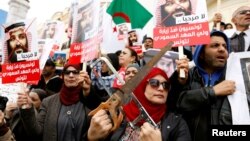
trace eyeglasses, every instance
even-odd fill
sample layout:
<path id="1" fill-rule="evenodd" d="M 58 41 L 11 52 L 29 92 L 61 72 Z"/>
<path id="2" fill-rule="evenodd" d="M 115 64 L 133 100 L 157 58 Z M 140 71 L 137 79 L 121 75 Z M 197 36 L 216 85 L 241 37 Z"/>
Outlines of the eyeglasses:
<path id="1" fill-rule="evenodd" d="M 148 82 L 151 87 L 155 89 L 158 89 L 161 84 L 162 86 L 165 90 L 169 90 L 170 86 L 170 85 L 167 81 L 163 82 L 158 81 L 160 80 L 154 79 L 149 79 Z"/>
<path id="2" fill-rule="evenodd" d="M 80 72 L 77 70 L 65 70 L 63 73 L 66 75 L 71 75 L 69 74 L 73 73 L 73 75 L 78 75 Z"/>
<path id="3" fill-rule="evenodd" d="M 126 71 L 125 74 L 126 75 L 128 75 L 132 73 L 133 75 L 137 74 L 138 71 L 134 70 L 130 71 Z"/>
<path id="4" fill-rule="evenodd" d="M 242 15 L 249 13 L 250 13 L 250 10 L 243 10 L 238 13 Z"/>

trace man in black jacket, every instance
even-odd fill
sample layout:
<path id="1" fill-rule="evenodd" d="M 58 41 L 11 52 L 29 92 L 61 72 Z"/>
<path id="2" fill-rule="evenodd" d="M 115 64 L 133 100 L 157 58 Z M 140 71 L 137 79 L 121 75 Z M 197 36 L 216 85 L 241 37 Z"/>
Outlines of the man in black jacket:
<path id="1" fill-rule="evenodd" d="M 31 88 L 40 88 L 46 91 L 48 95 L 52 95 L 59 92 L 61 89 L 63 82 L 63 80 L 55 73 L 56 69 L 55 63 L 50 59 L 48 59 L 43 70 L 41 77 L 38 83 L 38 85 L 32 85 Z"/>
<path id="2" fill-rule="evenodd" d="M 227 95 L 233 94 L 235 90 L 235 82 L 230 80 L 225 80 L 225 72 L 227 60 L 229 53 L 229 45 L 228 40 L 225 34 L 219 31 L 211 32 L 211 39 L 210 44 L 206 45 L 197 46 L 194 55 L 194 61 L 196 66 L 190 69 L 189 68 L 188 78 L 183 86 L 177 85 L 173 85 L 172 89 L 177 101 L 177 110 L 182 113 L 184 118 L 187 122 L 191 133 L 192 139 L 196 141 L 207 141 L 208 139 L 207 134 L 209 130 L 209 125 L 231 124 L 231 112 L 227 97 Z M 177 95 L 177 89 L 183 88 L 181 92 Z"/>

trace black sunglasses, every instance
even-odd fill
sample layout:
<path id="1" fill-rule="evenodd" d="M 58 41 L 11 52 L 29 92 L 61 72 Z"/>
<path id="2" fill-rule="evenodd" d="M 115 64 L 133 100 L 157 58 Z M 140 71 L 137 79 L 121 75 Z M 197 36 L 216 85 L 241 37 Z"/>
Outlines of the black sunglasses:
<path id="1" fill-rule="evenodd" d="M 238 13 L 242 15 L 249 13 L 248 12 L 250 13 L 250 10 L 243 10 Z"/>
<path id="2" fill-rule="evenodd" d="M 151 87 L 156 88 L 158 89 L 161 84 L 162 86 L 165 90 L 169 90 L 170 86 L 170 85 L 167 81 L 163 82 L 158 81 L 160 80 L 154 79 L 149 79 L 148 82 L 149 83 Z"/>
<path id="3" fill-rule="evenodd" d="M 70 73 L 74 73 L 72 74 L 77 75 L 80 73 L 78 70 L 65 70 L 63 73 L 66 75 L 70 75 Z"/>

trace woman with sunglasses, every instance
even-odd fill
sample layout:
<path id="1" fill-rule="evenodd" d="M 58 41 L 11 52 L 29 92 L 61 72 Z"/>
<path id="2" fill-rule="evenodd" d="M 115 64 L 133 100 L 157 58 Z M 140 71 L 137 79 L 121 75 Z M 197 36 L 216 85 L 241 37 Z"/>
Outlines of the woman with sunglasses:
<path id="1" fill-rule="evenodd" d="M 63 69 L 63 76 L 64 83 L 59 93 L 46 98 L 42 102 L 37 118 L 35 118 L 35 112 L 31 101 L 25 93 L 20 93 L 18 97 L 17 104 L 20 109 L 21 114 L 21 118 L 26 128 L 27 132 L 36 137 L 34 140 L 42 138 L 45 141 L 64 141 L 62 140 L 71 141 L 81 141 L 88 128 L 88 120 L 87 116 L 89 109 L 90 101 L 92 105 L 95 101 L 95 100 L 90 99 L 91 95 L 90 92 L 90 88 L 91 82 L 87 72 L 80 72 L 81 68 L 80 65 L 70 64 L 66 64 Z"/>
<path id="2" fill-rule="evenodd" d="M 158 68 L 153 68 L 150 72 L 140 83 L 134 91 L 134 94 L 138 99 L 146 110 L 150 116 L 158 126 L 160 128 L 156 128 L 144 120 L 141 120 L 135 124 L 135 127 L 131 127 L 129 123 L 135 120 L 140 114 L 139 109 L 134 101 L 129 102 L 127 105 L 123 106 L 123 110 L 126 116 L 124 120 L 118 129 L 111 135 L 106 140 L 112 140 L 135 141 L 139 140 L 142 141 L 162 141 L 160 140 L 167 141 L 187 141 L 191 140 L 188 127 L 185 121 L 178 115 L 173 114 L 168 112 L 168 108 L 166 104 L 169 88 L 170 90 L 170 85 L 168 77 L 164 71 Z M 112 124 L 111 120 L 107 114 L 105 110 L 99 110 L 92 118 L 89 130 L 88 131 L 88 140 L 96 140 L 105 138 L 108 134 L 110 129 L 112 128 Z"/>

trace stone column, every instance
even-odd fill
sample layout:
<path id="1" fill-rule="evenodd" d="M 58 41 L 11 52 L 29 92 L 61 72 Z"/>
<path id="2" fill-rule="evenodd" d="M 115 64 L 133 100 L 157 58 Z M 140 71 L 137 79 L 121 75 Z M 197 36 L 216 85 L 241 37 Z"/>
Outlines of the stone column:
<path id="1" fill-rule="evenodd" d="M 26 18 L 27 13 L 30 8 L 29 4 L 29 0 L 9 0 L 9 10 L 7 19 L 7 23 L 12 22 L 19 20 L 27 19 Z"/>

